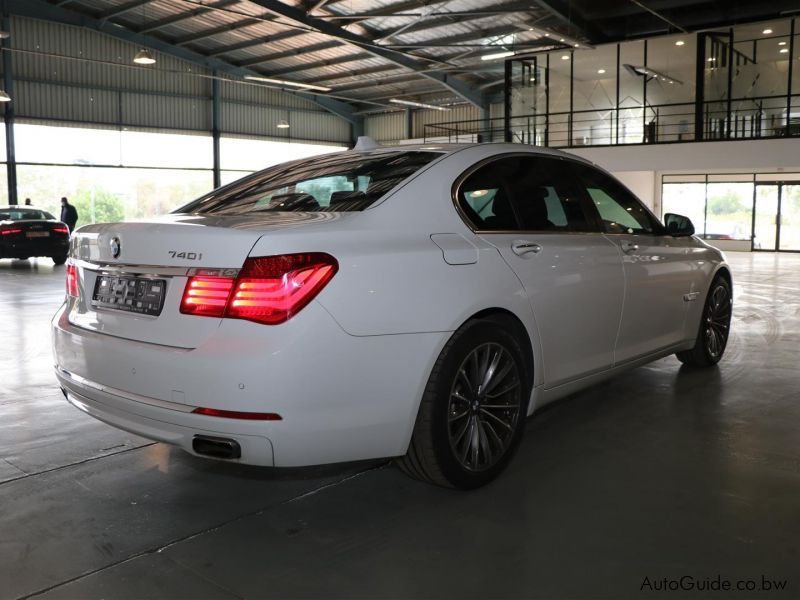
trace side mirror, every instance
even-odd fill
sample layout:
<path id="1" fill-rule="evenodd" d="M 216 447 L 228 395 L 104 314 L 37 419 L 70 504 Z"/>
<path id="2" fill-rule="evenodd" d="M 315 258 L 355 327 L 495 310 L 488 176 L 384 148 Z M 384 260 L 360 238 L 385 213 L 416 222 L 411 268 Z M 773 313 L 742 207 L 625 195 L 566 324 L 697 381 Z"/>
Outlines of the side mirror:
<path id="1" fill-rule="evenodd" d="M 672 213 L 666 213 L 664 216 L 664 221 L 668 234 L 675 236 L 690 236 L 695 233 L 695 229 L 690 219 L 685 216 Z"/>

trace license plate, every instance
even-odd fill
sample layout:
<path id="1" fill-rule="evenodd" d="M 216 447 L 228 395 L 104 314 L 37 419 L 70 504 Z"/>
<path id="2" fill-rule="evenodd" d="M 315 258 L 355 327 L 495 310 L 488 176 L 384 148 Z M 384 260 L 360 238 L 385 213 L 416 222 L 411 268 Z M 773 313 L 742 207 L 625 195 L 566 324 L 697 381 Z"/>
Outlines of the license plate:
<path id="1" fill-rule="evenodd" d="M 50 233 L 47 231 L 28 231 L 30 232 L 26 232 L 26 237 L 30 238 L 49 237 Z"/>
<path id="2" fill-rule="evenodd" d="M 129 276 L 116 276 L 102 275 L 97 277 L 92 300 L 92 307 L 118 310 L 140 314 L 158 316 L 162 310 L 165 296 L 166 280 Z"/>

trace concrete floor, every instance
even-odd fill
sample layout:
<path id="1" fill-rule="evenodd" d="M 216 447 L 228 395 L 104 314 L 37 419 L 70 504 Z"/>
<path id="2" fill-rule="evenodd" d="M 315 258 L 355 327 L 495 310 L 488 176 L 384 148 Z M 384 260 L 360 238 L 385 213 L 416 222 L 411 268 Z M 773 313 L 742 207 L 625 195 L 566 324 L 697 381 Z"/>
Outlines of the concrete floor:
<path id="1" fill-rule="evenodd" d="M 412 481 L 384 462 L 281 472 L 205 461 L 114 429 L 84 415 L 64 402 L 51 371 L 48 323 L 63 295 L 64 269 L 48 261 L 0 262 L 0 598 L 255 598 L 259 597 L 394 598 L 626 598 L 655 595 L 642 587 L 646 577 L 653 587 L 665 578 L 755 580 L 760 587 L 762 578 L 789 580 L 786 591 L 763 596 L 800 598 L 800 373 L 800 255 L 730 254 L 737 287 L 732 340 L 719 369 L 688 371 L 671 357 L 628 373 L 560 403 L 529 421 L 521 449 L 507 473 L 491 486 L 471 493 L 453 492 Z"/>

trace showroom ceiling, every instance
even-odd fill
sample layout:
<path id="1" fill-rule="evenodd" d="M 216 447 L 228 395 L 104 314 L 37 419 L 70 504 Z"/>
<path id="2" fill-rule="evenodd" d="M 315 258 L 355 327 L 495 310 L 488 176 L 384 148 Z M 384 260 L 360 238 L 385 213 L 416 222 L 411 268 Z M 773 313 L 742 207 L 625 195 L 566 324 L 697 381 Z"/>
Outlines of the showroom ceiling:
<path id="1" fill-rule="evenodd" d="M 503 77 L 503 57 L 486 60 L 485 56 L 507 52 L 532 52 L 577 45 L 593 45 L 640 37 L 723 26 L 736 23 L 783 17 L 800 13 L 796 0 L 735 1 L 627 0 L 303 0 L 292 2 L 273 0 L 13 0 L 6 5 L 17 6 L 27 15 L 87 26 L 160 50 L 199 57 L 208 67 L 234 76 L 258 75 L 280 81 L 285 89 L 330 96 L 330 104 L 363 111 L 396 105 L 396 100 L 437 104 L 461 101 L 485 107 L 492 95 L 500 91 Z M 315 87 L 297 88 L 292 82 Z"/>

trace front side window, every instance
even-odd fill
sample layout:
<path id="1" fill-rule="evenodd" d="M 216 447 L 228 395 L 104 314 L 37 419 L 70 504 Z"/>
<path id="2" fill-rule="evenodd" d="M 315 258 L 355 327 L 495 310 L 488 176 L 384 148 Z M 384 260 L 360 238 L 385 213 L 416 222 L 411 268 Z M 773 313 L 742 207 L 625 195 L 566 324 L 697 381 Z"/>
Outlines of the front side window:
<path id="1" fill-rule="evenodd" d="M 598 170 L 587 165 L 574 164 L 573 168 L 578 175 L 601 220 L 606 233 L 619 234 L 653 234 L 662 232 L 659 224 L 650 214 L 640 201 L 633 196 L 626 188 L 612 178 Z"/>
<path id="2" fill-rule="evenodd" d="M 591 226 L 580 199 L 580 194 L 572 184 L 571 177 L 565 162 L 557 158 L 534 156 L 509 156 L 485 164 L 465 179 L 458 189 L 457 200 L 462 213 L 476 230 L 489 231 L 517 230 L 562 232 L 589 231 Z"/>
<path id="3" fill-rule="evenodd" d="M 178 213 L 228 215 L 239 215 L 259 212 L 340 212 L 364 210 L 404 180 L 441 155 L 435 152 L 393 151 L 370 154 L 335 154 L 282 164 L 265 170 L 214 191 L 174 211 Z"/>

